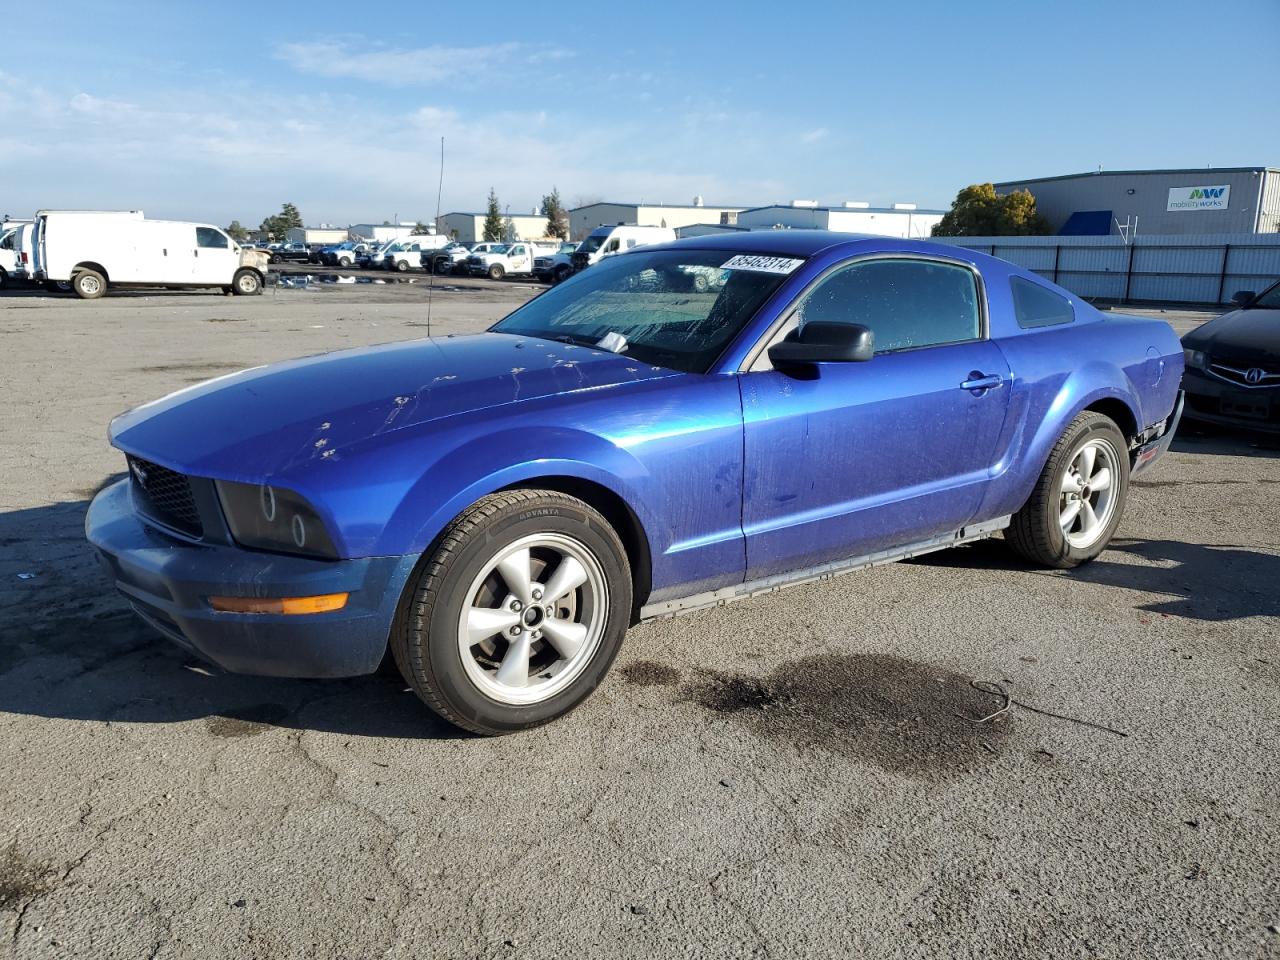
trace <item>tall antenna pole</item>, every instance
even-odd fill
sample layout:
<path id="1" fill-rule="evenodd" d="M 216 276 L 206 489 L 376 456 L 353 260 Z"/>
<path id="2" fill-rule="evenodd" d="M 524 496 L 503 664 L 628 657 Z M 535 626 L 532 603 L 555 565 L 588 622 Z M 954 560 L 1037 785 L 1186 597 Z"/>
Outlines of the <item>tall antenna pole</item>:
<path id="1" fill-rule="evenodd" d="M 426 322 L 427 338 L 431 337 L 431 323 L 435 268 L 435 258 L 431 257 L 428 261 L 429 265 L 429 277 L 428 298 Z M 436 230 L 439 231 L 439 224 L 444 166 L 444 150 L 445 138 L 441 136 L 441 151 L 437 199 L 434 224 Z"/>

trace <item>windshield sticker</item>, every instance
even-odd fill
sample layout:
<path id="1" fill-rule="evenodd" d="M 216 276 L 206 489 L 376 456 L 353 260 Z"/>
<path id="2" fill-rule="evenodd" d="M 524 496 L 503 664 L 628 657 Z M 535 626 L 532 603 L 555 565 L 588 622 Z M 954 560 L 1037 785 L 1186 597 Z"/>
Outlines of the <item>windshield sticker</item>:
<path id="1" fill-rule="evenodd" d="M 799 259 L 754 255 L 736 255 L 722 265 L 720 269 L 740 270 L 788 275 L 796 270 L 804 261 Z"/>

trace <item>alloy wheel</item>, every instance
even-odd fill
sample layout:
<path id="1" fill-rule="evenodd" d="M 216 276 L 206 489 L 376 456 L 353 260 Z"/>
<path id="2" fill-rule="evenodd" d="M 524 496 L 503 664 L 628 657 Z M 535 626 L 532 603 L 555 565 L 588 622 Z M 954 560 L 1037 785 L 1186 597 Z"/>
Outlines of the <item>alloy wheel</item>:
<path id="1" fill-rule="evenodd" d="M 585 545 L 573 538 L 558 533 L 530 535 L 506 546 L 490 558 L 470 586 L 458 623 L 459 652 L 468 678 L 482 693 L 494 700 L 510 704 L 531 704 L 545 701 L 570 686 L 591 661 L 601 642 L 607 618 L 609 599 L 607 583 L 600 563 Z"/>
<path id="2" fill-rule="evenodd" d="M 1063 477 L 1059 507 L 1059 521 L 1066 541 L 1074 548 L 1086 548 L 1092 545 L 1103 535 L 1111 520 L 1117 503 L 1116 490 L 1119 474 L 1117 453 L 1111 443 L 1103 439 L 1093 439 L 1084 444 L 1074 455 Z"/>

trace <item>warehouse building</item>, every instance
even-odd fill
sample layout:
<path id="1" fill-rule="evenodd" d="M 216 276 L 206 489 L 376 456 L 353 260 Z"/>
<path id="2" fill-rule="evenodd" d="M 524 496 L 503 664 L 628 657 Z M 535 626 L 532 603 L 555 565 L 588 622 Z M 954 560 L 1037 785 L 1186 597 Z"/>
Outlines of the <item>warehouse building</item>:
<path id="1" fill-rule="evenodd" d="M 926 238 L 930 236 L 933 226 L 941 220 L 945 211 L 919 208 L 913 203 L 896 203 L 889 207 L 872 207 L 868 202 L 848 201 L 838 206 L 821 206 L 816 201 L 795 200 L 788 204 L 778 204 L 748 209 L 738 213 L 737 225 L 757 229 L 818 229 L 902 238 Z"/>
<path id="2" fill-rule="evenodd" d="M 440 216 L 437 220 L 436 232 L 463 242 L 483 241 L 485 213 L 451 212 Z M 539 214 L 512 214 L 503 218 L 510 221 L 515 235 L 513 239 L 524 240 L 534 240 L 546 238 L 548 222 L 546 216 Z"/>
<path id="3" fill-rule="evenodd" d="M 1280 169 L 1264 167 L 1235 167 L 1120 171 L 1104 171 L 998 183 L 993 186 L 1000 195 L 1026 189 L 1036 198 L 1038 211 L 1047 218 L 1054 233 L 1065 235 L 1137 235 L 1268 234 L 1280 230 Z"/>
<path id="4" fill-rule="evenodd" d="M 699 196 L 692 205 L 607 202 L 593 203 L 569 210 L 571 240 L 582 240 L 596 227 L 623 224 L 677 228 L 699 224 L 734 224 L 739 212 L 747 208 L 743 206 L 706 206 Z"/>
<path id="5" fill-rule="evenodd" d="M 402 222 L 398 224 L 374 224 L 370 223 L 354 224 L 349 227 L 347 232 L 350 239 L 354 241 L 369 241 L 381 244 L 412 235 L 417 225 L 416 222 Z"/>

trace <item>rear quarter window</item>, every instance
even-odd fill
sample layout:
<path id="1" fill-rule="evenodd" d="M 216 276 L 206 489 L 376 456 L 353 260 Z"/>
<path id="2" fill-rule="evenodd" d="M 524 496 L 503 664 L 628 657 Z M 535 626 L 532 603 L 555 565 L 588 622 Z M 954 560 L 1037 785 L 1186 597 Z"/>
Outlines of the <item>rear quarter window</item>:
<path id="1" fill-rule="evenodd" d="M 1069 300 L 1033 282 L 1017 277 L 1010 277 L 1015 315 L 1019 328 L 1032 329 L 1069 323 L 1074 320 L 1074 310 Z"/>

